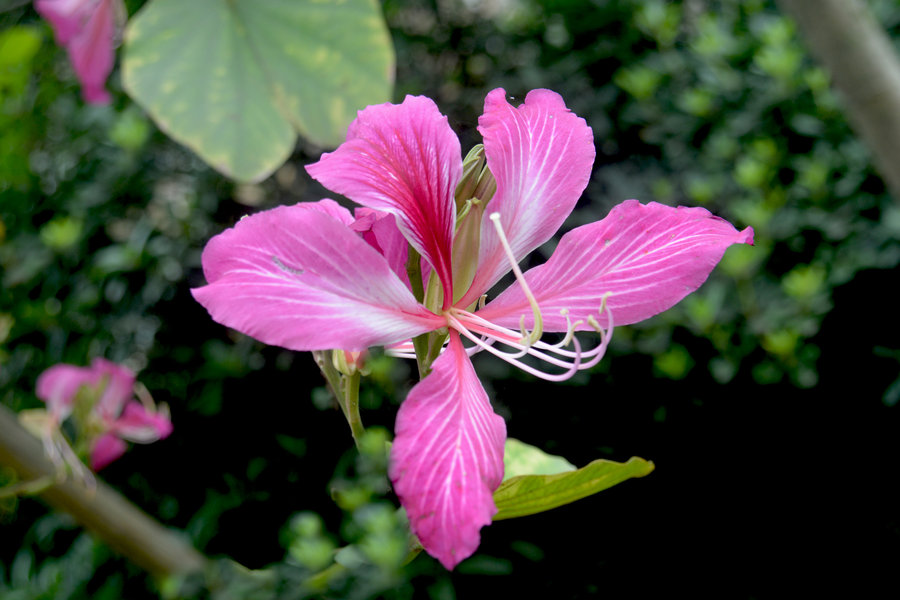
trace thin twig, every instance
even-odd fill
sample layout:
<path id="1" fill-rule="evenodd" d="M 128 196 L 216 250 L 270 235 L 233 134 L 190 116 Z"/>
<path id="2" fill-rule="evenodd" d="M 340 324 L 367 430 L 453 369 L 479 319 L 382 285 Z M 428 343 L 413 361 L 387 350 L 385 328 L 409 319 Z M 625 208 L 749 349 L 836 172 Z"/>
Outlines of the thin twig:
<path id="1" fill-rule="evenodd" d="M 891 42 L 864 2 L 859 0 L 778 0 L 780 7 L 797 22 L 812 52 L 828 71 L 836 88 L 844 100 L 848 119 L 873 154 L 874 162 L 896 201 L 900 202 L 900 60 Z"/>
<path id="2" fill-rule="evenodd" d="M 67 512 L 111 547 L 152 574 L 159 576 L 179 575 L 204 571 L 208 560 L 180 536 L 166 528 L 131 503 L 120 494 L 98 479 L 95 487 L 91 488 L 69 478 L 49 486 L 39 493 L 40 497 L 54 508 Z M 39 440 L 21 427 L 14 413 L 0 404 L 0 463 L 13 469 L 22 480 L 39 480 L 56 477 L 56 468 L 46 457 Z"/>

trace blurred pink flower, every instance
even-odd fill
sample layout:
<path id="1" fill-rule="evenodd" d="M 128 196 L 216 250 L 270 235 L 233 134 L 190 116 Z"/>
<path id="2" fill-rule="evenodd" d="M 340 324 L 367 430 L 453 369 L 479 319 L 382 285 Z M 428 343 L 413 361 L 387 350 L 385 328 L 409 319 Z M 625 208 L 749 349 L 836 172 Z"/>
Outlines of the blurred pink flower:
<path id="1" fill-rule="evenodd" d="M 113 67 L 118 27 L 126 13 L 122 0 L 35 0 L 35 8 L 53 27 L 57 43 L 67 50 L 74 70 L 82 86 L 82 95 L 87 102 L 95 104 L 107 104 L 111 98 L 105 87 L 106 80 Z"/>
<path id="2" fill-rule="evenodd" d="M 51 427 L 57 427 L 69 417 L 75 418 L 78 434 L 89 439 L 91 469 L 97 471 L 119 457 L 126 451 L 125 440 L 140 443 L 149 443 L 167 437 L 173 430 L 166 406 L 158 410 L 149 401 L 141 402 L 134 399 L 135 374 L 127 368 L 97 357 L 88 368 L 61 363 L 45 370 L 37 380 L 36 395 L 47 404 Z"/>
<path id="3" fill-rule="evenodd" d="M 476 551 L 481 531 L 497 511 L 492 496 L 502 479 L 506 424 L 494 411 L 468 357 L 485 350 L 539 377 L 559 381 L 596 364 L 604 354 L 613 324 L 636 323 L 669 308 L 703 283 L 730 244 L 752 242 L 752 230 L 741 231 L 702 208 L 677 208 L 628 200 L 617 206 L 603 220 L 579 227 L 563 236 L 550 260 L 522 275 L 516 264 L 551 237 L 570 214 L 589 180 L 595 153 L 591 129 L 551 90 L 533 90 L 517 108 L 508 103 L 503 89 L 488 93 L 479 125 L 489 172 L 473 177 L 475 163 L 461 160 L 459 141 L 431 99 L 408 96 L 402 104 L 370 106 L 350 125 L 346 142 L 307 169 L 323 185 L 366 207 L 355 216 L 331 200 L 272 209 L 245 218 L 208 242 L 201 259 L 208 285 L 192 291 L 215 320 L 268 343 L 296 350 L 363 350 L 372 345 L 409 348 L 409 339 L 438 329 L 450 332 L 447 346 L 401 406 L 397 418 L 389 475 L 414 531 L 425 549 L 449 569 Z M 422 257 L 426 297 L 423 304 L 414 298 L 405 269 L 408 247 Z M 517 281 L 485 306 L 479 299 L 512 269 Z M 575 331 L 599 331 L 601 340 L 594 348 L 582 350 Z M 563 370 L 559 373 L 545 373 L 520 360 L 525 354 Z M 565 333 L 564 341 L 555 345 L 540 340 L 542 331 Z"/>

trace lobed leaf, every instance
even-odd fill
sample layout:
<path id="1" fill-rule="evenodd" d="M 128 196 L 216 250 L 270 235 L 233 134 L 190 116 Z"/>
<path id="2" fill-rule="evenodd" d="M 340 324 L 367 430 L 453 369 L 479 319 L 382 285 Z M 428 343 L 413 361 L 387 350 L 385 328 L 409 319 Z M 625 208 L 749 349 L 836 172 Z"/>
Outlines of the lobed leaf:
<path id="1" fill-rule="evenodd" d="M 394 54 L 378 3 L 371 0 L 344 0 L 336 2 L 265 0 L 152 0 L 128 23 L 121 77 L 127 91 L 171 137 L 195 151 L 203 160 L 230 177 L 241 180 L 259 180 L 272 173 L 291 153 L 298 133 L 322 146 L 335 146 L 343 140 L 348 125 L 363 106 L 389 101 L 393 82 Z"/>

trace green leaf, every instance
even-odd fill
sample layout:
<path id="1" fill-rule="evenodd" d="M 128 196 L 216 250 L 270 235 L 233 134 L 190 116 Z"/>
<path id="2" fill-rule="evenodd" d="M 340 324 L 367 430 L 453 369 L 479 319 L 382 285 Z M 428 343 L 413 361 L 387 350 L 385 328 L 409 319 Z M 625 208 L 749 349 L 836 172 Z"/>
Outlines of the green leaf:
<path id="1" fill-rule="evenodd" d="M 654 467 L 653 463 L 637 457 L 633 457 L 625 463 L 621 463 L 599 459 L 592 462 L 583 468 L 559 474 L 515 476 L 503 482 L 493 495 L 498 511 L 493 520 L 509 519 L 538 513 L 570 503 L 602 491 L 631 478 L 642 477 L 650 473 Z"/>
<path id="2" fill-rule="evenodd" d="M 19 26 L 0 31 L 0 101 L 6 96 L 17 97 L 22 95 L 28 80 L 31 74 L 32 60 L 40 47 L 42 39 L 40 31 L 35 28 L 26 26 Z"/>
<path id="3" fill-rule="evenodd" d="M 312 0 L 152 0 L 130 21 L 126 30 L 122 75 L 125 89 L 171 137 L 187 146 L 220 172 L 242 181 L 257 181 L 271 174 L 291 153 L 298 133 L 322 146 L 334 146 L 343 141 L 347 128 L 361 107 L 390 100 L 393 78 L 394 54 L 378 3 L 373 0 L 345 0 L 324 2 Z"/>
<path id="4" fill-rule="evenodd" d="M 528 475 L 550 475 L 568 471 L 573 471 L 577 468 L 563 457 L 547 454 L 542 450 L 513 438 L 507 438 L 504 453 L 504 481 L 514 477 Z"/>

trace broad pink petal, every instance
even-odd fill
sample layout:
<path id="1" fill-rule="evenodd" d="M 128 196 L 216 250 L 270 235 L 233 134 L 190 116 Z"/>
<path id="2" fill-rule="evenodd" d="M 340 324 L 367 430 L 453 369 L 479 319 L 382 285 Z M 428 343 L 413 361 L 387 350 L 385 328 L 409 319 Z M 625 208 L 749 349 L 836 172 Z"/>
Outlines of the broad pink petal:
<path id="1" fill-rule="evenodd" d="M 148 411 L 140 402 L 132 401 L 126 405 L 122 414 L 112 425 L 112 432 L 122 438 L 139 443 L 150 443 L 168 437 L 174 429 L 167 413 Z"/>
<path id="2" fill-rule="evenodd" d="M 398 226 L 413 247 L 432 264 L 446 289 L 450 289 L 452 273 L 450 265 L 455 218 L 454 192 L 461 175 L 462 164 L 459 141 L 432 100 L 424 97 L 407 96 L 401 105 L 386 104 L 370 106 L 359 112 L 357 119 L 349 127 L 347 140 L 334 152 L 324 154 L 318 162 L 306 167 L 310 175 L 332 190 L 368 207 L 395 215 Z"/>
<path id="3" fill-rule="evenodd" d="M 529 92 L 523 104 L 516 108 L 507 103 L 504 89 L 498 88 L 489 93 L 485 101 L 484 112 L 479 121 L 479 130 L 483 135 L 488 166 L 497 181 L 497 192 L 485 209 L 482 225 L 478 271 L 470 289 L 458 305 L 467 306 L 485 292 L 511 269 L 489 217 L 495 212 L 500 214 L 500 221 L 517 261 L 551 238 L 571 212 L 588 183 L 595 155 L 592 130 L 583 120 L 570 111 L 557 93 L 542 88 Z"/>
<path id="4" fill-rule="evenodd" d="M 350 226 L 354 223 L 355 219 L 349 210 L 341 205 L 337 202 L 329 198 L 325 198 L 317 202 L 309 202 L 306 206 L 310 209 L 316 210 L 332 217 L 345 225 Z"/>
<path id="5" fill-rule="evenodd" d="M 91 449 L 90 456 L 91 470 L 98 471 L 123 455 L 127 448 L 127 444 L 112 433 L 107 433 L 100 436 L 94 443 Z"/>
<path id="6" fill-rule="evenodd" d="M 566 331 L 566 321 L 559 311 L 567 308 L 573 321 L 597 315 L 604 294 L 610 293 L 607 303 L 616 326 L 638 322 L 668 309 L 702 284 L 731 244 L 753 242 L 753 230 L 749 228 L 739 232 L 729 222 L 714 216 L 704 208 L 670 207 L 656 203 L 644 205 L 635 200 L 628 200 L 615 207 L 604 220 L 580 227 L 566 234 L 547 263 L 525 273 L 525 279 L 535 295 L 542 310 L 544 329 L 548 331 Z M 532 323 L 531 310 L 519 284 L 515 283 L 479 312 L 479 316 L 505 326 L 518 327 L 520 315 L 525 315 L 527 325 Z M 597 320 L 605 326 L 607 317 L 603 315 Z"/>
<path id="7" fill-rule="evenodd" d="M 432 373 L 413 388 L 398 413 L 389 474 L 397 494 L 408 515 L 411 528 L 427 552 L 438 559 L 449 570 L 474 552 L 480 543 L 480 528 L 489 524 L 496 510 L 492 494 L 503 478 L 503 458 L 506 429 L 503 419 L 494 413 L 484 390 L 456 332 L 451 332 L 450 345 L 434 363 Z"/>
<path id="8" fill-rule="evenodd" d="M 347 226 L 306 202 L 292 206 L 280 207 L 243 218 L 232 228 L 212 238 L 205 248 L 202 259 L 204 272 L 209 285 L 192 290 L 194 297 L 208 309 L 213 319 L 268 344 L 299 350 L 320 350 L 338 348 L 355 351 L 404 340 L 443 325 L 443 320 L 421 306 L 393 272 L 385 259 Z"/>
<path id="9" fill-rule="evenodd" d="M 40 374 L 36 382 L 36 396 L 47 404 L 49 412 L 59 423 L 71 414 L 73 402 L 80 388 L 85 385 L 90 386 L 96 386 L 99 380 L 99 374 L 91 368 L 65 364 L 58 364 L 48 368 Z"/>
<path id="10" fill-rule="evenodd" d="M 135 373 L 128 368 L 101 358 L 95 358 L 92 362 L 90 369 L 97 375 L 97 380 L 105 383 L 102 393 L 94 408 L 102 418 L 109 420 L 117 418 L 121 413 L 126 403 L 132 398 L 135 381 Z"/>

